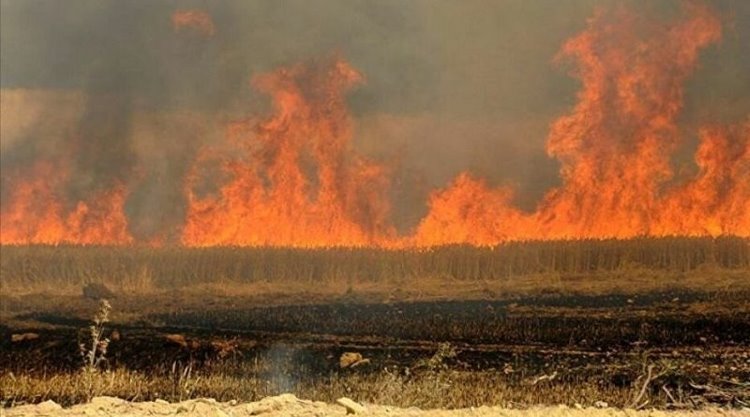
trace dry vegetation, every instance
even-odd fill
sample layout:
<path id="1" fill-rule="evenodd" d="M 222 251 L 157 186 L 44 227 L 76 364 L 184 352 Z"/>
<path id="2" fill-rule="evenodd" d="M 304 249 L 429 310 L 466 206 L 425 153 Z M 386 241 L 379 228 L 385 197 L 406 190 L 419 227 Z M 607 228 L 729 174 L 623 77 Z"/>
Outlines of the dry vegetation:
<path id="1" fill-rule="evenodd" d="M 0 399 L 6 405 L 53 400 L 68 406 L 103 394 L 133 400 L 180 400 L 199 397 L 246 401 L 286 392 L 330 402 L 344 395 L 360 401 L 409 407 L 530 406 L 537 404 L 599 405 L 685 409 L 713 405 L 744 407 L 750 400 L 750 304 L 750 240 L 726 237 L 515 243 L 494 248 L 444 247 L 421 251 L 362 249 L 311 250 L 271 248 L 29 247 L 2 247 L 1 270 L 3 322 L 1 348 L 9 353 L 0 360 Z M 111 320 L 85 331 L 96 309 L 97 291 L 113 291 Z M 356 369 L 341 369 L 337 358 L 349 349 L 360 352 L 372 361 Z M 105 339 L 105 358 L 78 353 L 80 343 L 95 353 Z M 101 290 L 82 291 L 93 282 L 107 286 Z M 455 355 L 445 353 L 445 340 L 455 347 Z M 37 336 L 25 339 L 24 331 Z"/>
<path id="2" fill-rule="evenodd" d="M 280 375 L 265 377 L 255 369 L 230 367 L 226 369 L 202 370 L 188 376 L 183 369 L 176 370 L 174 374 L 152 375 L 121 369 L 100 373 L 92 388 L 87 376 L 77 373 L 67 373 L 44 376 L 28 375 L 17 376 L 5 374 L 0 377 L 5 405 L 53 400 L 65 406 L 87 401 L 94 396 L 104 395 L 139 401 L 162 399 L 170 401 L 207 397 L 223 401 L 254 401 L 270 395 L 291 392 L 300 397 L 332 402 L 343 396 L 354 398 L 359 401 L 405 407 L 438 408 L 451 408 L 488 405 L 498 405 L 508 407 L 526 407 L 536 404 L 581 404 L 592 406 L 598 401 L 604 401 L 614 406 L 625 406 L 633 391 L 632 387 L 600 386 L 589 384 L 542 383 L 538 386 L 531 386 L 529 381 L 522 390 L 501 373 L 495 372 L 482 373 L 447 371 L 424 372 L 413 377 L 386 370 L 370 374 L 332 375 L 328 378 L 307 378 L 302 375 Z M 654 403 L 663 405 L 666 399 L 656 393 Z"/>
<path id="3" fill-rule="evenodd" d="M 161 369 L 145 371 L 116 366 L 92 374 L 84 370 L 64 372 L 48 370 L 15 374 L 6 370 L 0 374 L 0 397 L 6 406 L 52 400 L 66 406 L 87 401 L 96 396 L 112 396 L 134 401 L 150 401 L 162 399 L 172 402 L 193 398 L 214 398 L 220 401 L 256 401 L 267 396 L 290 392 L 300 397 L 332 402 L 343 395 L 363 402 L 404 407 L 437 408 L 458 408 L 487 405 L 513 408 L 562 404 L 592 407 L 606 405 L 615 407 L 688 409 L 699 408 L 705 405 L 739 407 L 746 406 L 750 400 L 750 385 L 746 382 L 728 380 L 721 384 L 700 384 L 701 375 L 688 375 L 693 358 L 676 356 L 669 358 L 650 357 L 646 354 L 638 355 L 612 368 L 600 368 L 601 375 L 583 374 L 580 369 L 567 368 L 565 363 L 555 363 L 549 371 L 524 370 L 522 360 L 499 369 L 463 370 L 451 361 L 432 360 L 429 356 L 422 360 L 414 360 L 410 366 L 384 366 L 380 363 L 357 370 L 346 369 L 318 375 L 290 357 L 273 356 L 221 359 L 217 356 L 207 364 L 176 354 L 171 362 L 166 361 Z M 650 367 L 653 373 L 646 374 L 645 367 Z M 748 360 L 746 353 L 739 363 Z"/>
<path id="4" fill-rule="evenodd" d="M 689 282 L 700 268 L 747 272 L 750 268 L 750 240 L 732 237 L 710 238 L 675 238 L 654 239 L 517 242 L 489 248 L 450 246 L 421 250 L 391 250 L 367 248 L 339 248 L 312 250 L 287 248 L 242 248 L 236 247 L 194 248 L 35 246 L 3 246 L 0 261 L 0 272 L 4 293 L 32 293 L 52 289 L 57 293 L 68 290 L 78 293 L 82 285 L 92 282 L 102 282 L 123 290 L 145 292 L 160 288 L 184 288 L 188 286 L 214 284 L 218 286 L 278 283 L 284 285 L 320 285 L 334 284 L 338 287 L 354 283 L 365 285 L 389 284 L 410 285 L 436 281 L 463 282 L 506 282 L 509 289 L 523 287 L 524 279 L 539 277 L 534 289 L 544 292 L 557 279 L 583 276 L 627 273 L 631 279 L 635 272 L 650 271 Z M 573 281 L 569 291 L 593 289 L 576 287 Z M 609 290 L 623 282 L 607 283 Z M 603 283 L 590 281 L 585 284 L 595 287 Z M 712 278 L 700 284 L 711 285 Z M 628 291 L 637 290 L 628 284 Z M 664 280 L 651 286 L 663 285 Z"/>

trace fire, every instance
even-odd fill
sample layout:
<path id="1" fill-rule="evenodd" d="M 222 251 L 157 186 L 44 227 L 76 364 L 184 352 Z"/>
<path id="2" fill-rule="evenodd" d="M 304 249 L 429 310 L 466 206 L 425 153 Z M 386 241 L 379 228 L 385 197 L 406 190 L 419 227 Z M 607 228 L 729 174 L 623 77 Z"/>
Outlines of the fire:
<path id="1" fill-rule="evenodd" d="M 693 180 L 674 190 L 669 194 L 660 207 L 659 229 L 656 234 L 707 235 L 733 234 L 750 237 L 750 119 L 743 124 L 729 127 L 716 127 L 706 128 L 701 131 L 701 142 L 695 157 L 700 172 Z"/>
<path id="2" fill-rule="evenodd" d="M 191 10 L 178 10 L 173 13 L 171 17 L 172 24 L 174 31 L 178 32 L 185 29 L 191 30 L 203 36 L 210 37 L 215 34 L 215 26 L 212 18 L 207 12 L 200 10 L 195 9 Z"/>
<path id="3" fill-rule="evenodd" d="M 706 9 L 692 8 L 685 19 L 671 26 L 656 26 L 638 21 L 630 15 L 598 16 L 591 21 L 588 30 L 564 44 L 559 60 L 569 58 L 577 62 L 577 75 L 584 84 L 572 114 L 561 117 L 552 126 L 547 145 L 547 152 L 561 161 L 563 186 L 551 192 L 540 209 L 539 218 L 548 237 L 630 237 L 639 235 L 670 234 L 670 230 L 660 230 L 658 209 L 663 196 L 660 191 L 672 177 L 670 158 L 680 142 L 676 120 L 682 107 L 684 83 L 694 67 L 701 49 L 721 38 L 721 26 L 718 18 Z"/>
<path id="4" fill-rule="evenodd" d="M 12 188 L 7 202 L 0 213 L 0 244 L 92 244 L 115 245 L 132 243 L 133 239 L 127 230 L 127 219 L 123 211 L 126 194 L 124 187 L 116 187 L 111 190 L 99 193 L 84 201 L 78 201 L 69 208 L 58 194 L 65 183 L 65 173 L 55 163 L 39 162 Z"/>
<path id="5" fill-rule="evenodd" d="M 557 60 L 572 59 L 576 65 L 574 75 L 582 81 L 577 103 L 571 114 L 560 117 L 552 125 L 547 144 L 547 152 L 560 160 L 563 185 L 549 192 L 534 213 L 523 214 L 512 208 L 509 189 L 491 189 L 462 175 L 447 189 L 434 193 L 430 201 L 430 212 L 420 225 L 415 238 L 417 244 L 425 246 L 453 242 L 495 244 L 508 240 L 566 238 L 592 238 L 676 235 L 714 235 L 723 234 L 750 235 L 747 218 L 750 212 L 750 161 L 748 157 L 748 126 L 704 130 L 702 143 L 696 157 L 699 173 L 684 185 L 675 185 L 670 159 L 681 141 L 676 121 L 682 107 L 684 83 L 695 66 L 699 50 L 721 38 L 721 23 L 708 9 L 692 6 L 686 10 L 686 18 L 669 27 L 651 25 L 619 10 L 614 17 L 599 12 L 589 23 L 588 29 L 565 44 Z"/>
<path id="6" fill-rule="evenodd" d="M 530 228 L 534 226 L 522 212 L 512 207 L 513 190 L 509 187 L 490 189 L 483 180 L 474 178 L 463 172 L 447 189 L 433 193 L 430 198 L 429 204 L 432 209 L 428 216 L 419 225 L 416 235 L 416 244 L 440 245 L 462 243 L 477 245 L 489 245 L 512 239 L 522 239 L 533 235 Z"/>
<path id="7" fill-rule="evenodd" d="M 341 59 L 297 65 L 257 77 L 253 81 L 254 86 L 272 97 L 274 113 L 265 120 L 246 120 L 233 124 L 226 134 L 232 154 L 217 158 L 204 155 L 203 160 L 216 160 L 221 169 L 230 179 L 213 195 L 201 196 L 195 189 L 202 179 L 200 163 L 195 166 L 187 184 L 188 214 L 182 237 L 183 244 L 193 246 L 225 245 L 321 246 L 349 246 L 376 245 L 388 239 L 392 232 L 387 220 L 389 207 L 386 195 L 389 183 L 387 169 L 357 154 L 352 147 L 352 123 L 344 99 L 345 91 L 363 81 L 363 76 Z"/>
<path id="8" fill-rule="evenodd" d="M 734 125 L 713 125 L 700 128 L 694 174 L 674 174 L 673 160 L 687 133 L 677 124 L 683 107 L 684 86 L 696 66 L 700 51 L 721 40 L 721 22 L 708 8 L 688 4 L 682 17 L 667 25 L 642 19 L 623 11 L 597 12 L 584 31 L 566 42 L 555 61 L 573 66 L 571 74 L 582 83 L 574 107 L 551 124 L 546 151 L 560 162 L 561 185 L 549 191 L 533 211 L 526 212 L 513 205 L 514 188 L 507 186 L 492 187 L 484 180 L 463 172 L 445 188 L 431 192 L 427 214 L 410 234 L 398 236 L 390 220 L 390 167 L 359 154 L 354 147 L 354 125 L 345 100 L 348 91 L 365 80 L 362 74 L 338 57 L 293 65 L 254 77 L 252 86 L 271 97 L 272 111 L 263 118 L 250 117 L 227 126 L 224 142 L 202 149 L 185 177 L 184 190 L 187 208 L 179 239 L 184 246 L 228 245 L 317 247 L 328 246 L 425 247 L 447 244 L 493 245 L 512 240 L 594 238 L 681 235 L 727 235 L 750 236 L 750 118 Z M 77 200 L 63 197 L 67 186 L 66 163 L 42 161 L 4 182 L 13 186 L 2 194 L 0 243 L 133 244 L 123 207 L 130 192 L 122 183 Z M 209 37 L 216 32 L 209 14 L 196 10 L 176 11 L 171 19 L 176 32 L 186 27 Z M 163 236 L 152 237 L 143 242 L 159 246 L 168 243 Z"/>

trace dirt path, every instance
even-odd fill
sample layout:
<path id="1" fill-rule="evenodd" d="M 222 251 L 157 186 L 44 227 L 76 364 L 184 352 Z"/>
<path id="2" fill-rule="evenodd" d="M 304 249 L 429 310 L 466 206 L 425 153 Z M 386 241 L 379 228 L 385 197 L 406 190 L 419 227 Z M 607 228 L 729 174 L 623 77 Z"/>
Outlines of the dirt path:
<path id="1" fill-rule="evenodd" d="M 0 415 L 9 417 L 24 416 L 104 416 L 113 417 L 177 415 L 187 417 L 228 417 L 251 416 L 278 417 L 299 417 L 346 416 L 347 410 L 344 406 L 298 399 L 293 394 L 285 394 L 266 398 L 252 403 L 219 403 L 211 399 L 199 399 L 170 404 L 164 401 L 148 402 L 130 402 L 110 397 L 96 397 L 91 402 L 64 409 L 52 401 L 34 405 L 28 405 L 5 409 L 0 409 Z M 366 404 L 354 414 L 366 416 L 400 417 L 398 416 L 440 417 L 489 416 L 522 417 L 542 416 L 547 417 L 596 417 L 600 416 L 647 417 L 669 417 L 683 415 L 698 417 L 719 416 L 730 417 L 750 417 L 750 410 L 734 410 L 714 409 L 685 412 L 650 410 L 641 411 L 606 408 L 596 409 L 579 409 L 562 406 L 534 408 L 525 410 L 514 410 L 495 407 L 484 407 L 456 410 L 422 410 L 415 408 L 399 408 Z"/>

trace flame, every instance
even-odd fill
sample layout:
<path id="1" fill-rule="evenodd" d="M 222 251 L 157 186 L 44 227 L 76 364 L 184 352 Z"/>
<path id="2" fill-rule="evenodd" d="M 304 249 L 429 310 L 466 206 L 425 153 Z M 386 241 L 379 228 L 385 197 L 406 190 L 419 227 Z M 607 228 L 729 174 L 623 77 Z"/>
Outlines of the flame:
<path id="1" fill-rule="evenodd" d="M 748 219 L 750 211 L 750 161 L 748 157 L 748 126 L 704 129 L 696 160 L 699 170 L 697 177 L 681 186 L 672 184 L 673 176 L 670 158 L 681 141 L 676 121 L 682 107 L 685 81 L 695 66 L 699 51 L 722 37 L 720 21 L 707 9 L 693 5 L 686 8 L 687 17 L 674 25 L 666 27 L 643 22 L 620 10 L 612 17 L 600 11 L 590 22 L 587 30 L 567 42 L 557 60 L 571 59 L 577 64 L 573 73 L 582 83 L 577 103 L 571 114 L 560 117 L 552 125 L 547 144 L 547 152 L 560 160 L 563 185 L 549 192 L 535 212 L 524 214 L 512 207 L 512 192 L 506 188 L 491 189 L 463 174 L 448 188 L 434 193 L 430 200 L 430 211 L 417 230 L 414 242 L 421 246 L 449 243 L 496 244 L 507 240 L 569 238 L 626 238 L 636 236 L 750 234 Z"/>
<path id="2" fill-rule="evenodd" d="M 0 212 L 0 243 L 16 245 L 27 244 L 90 244 L 117 245 L 133 243 L 133 239 L 127 230 L 127 219 L 123 211 L 126 194 L 125 187 L 117 186 L 110 190 L 98 193 L 85 201 L 76 201 L 72 208 L 66 209 L 66 205 L 58 195 L 59 189 L 64 186 L 66 174 L 59 166 L 48 162 L 37 162 L 31 170 L 12 188 L 8 201 Z"/>
<path id="3" fill-rule="evenodd" d="M 474 178 L 467 173 L 461 173 L 447 189 L 432 193 L 429 204 L 432 209 L 427 217 L 422 220 L 416 233 L 415 244 L 426 246 L 465 243 L 476 245 L 489 245 L 508 240 L 530 237 L 532 224 L 524 214 L 511 206 L 513 191 L 511 187 L 502 187 L 491 190 L 483 180 Z"/>
<path id="4" fill-rule="evenodd" d="M 718 126 L 702 129 L 701 134 L 701 142 L 695 157 L 699 172 L 693 180 L 672 191 L 663 202 L 659 212 L 661 216 L 656 234 L 707 235 L 715 236 L 729 234 L 750 236 L 750 117 L 746 123 L 729 127 Z"/>
<path id="5" fill-rule="evenodd" d="M 514 206 L 514 189 L 508 185 L 495 186 L 464 172 L 445 188 L 433 191 L 428 202 L 429 211 L 410 235 L 398 236 L 390 220 L 390 167 L 362 156 L 353 148 L 354 127 L 345 100 L 345 93 L 365 80 L 357 70 L 338 57 L 293 65 L 253 78 L 252 86 L 271 97 L 272 111 L 264 119 L 250 118 L 229 124 L 223 143 L 202 149 L 185 179 L 186 216 L 179 239 L 186 246 L 226 245 L 320 247 L 334 246 L 421 247 L 449 244 L 495 245 L 506 241 L 536 239 L 625 238 L 640 236 L 696 235 L 736 235 L 750 238 L 750 118 L 734 125 L 713 125 L 700 128 L 694 175 L 675 175 L 671 160 L 685 140 L 677 122 L 683 106 L 684 86 L 696 66 L 700 51 L 721 39 L 721 22 L 709 9 L 690 3 L 684 9 L 682 17 L 667 25 L 646 20 L 622 10 L 596 12 L 585 30 L 565 43 L 555 61 L 570 65 L 581 86 L 574 107 L 551 124 L 546 151 L 560 162 L 561 185 L 549 191 L 535 209 L 528 213 Z M 120 184 L 75 202 L 62 197 L 68 181 L 64 163 L 37 162 L 6 191 L 0 216 L 0 244 L 54 243 L 101 244 L 133 244 L 123 209 L 129 190 Z M 196 9 L 175 12 L 171 19 L 176 32 L 186 27 L 210 37 L 216 31 L 209 15 Z M 145 241 L 153 245 L 166 245 L 165 234 Z"/>
<path id="6" fill-rule="evenodd" d="M 175 32 L 179 32 L 186 29 L 191 30 L 203 36 L 210 37 L 215 34 L 215 26 L 212 17 L 206 12 L 201 10 L 193 9 L 191 10 L 176 10 L 171 17 L 172 26 Z"/>
<path id="7" fill-rule="evenodd" d="M 622 10 L 615 16 L 598 15 L 590 22 L 588 30 L 565 43 L 559 59 L 570 58 L 578 62 L 577 73 L 583 84 L 578 103 L 571 114 L 562 117 L 553 123 L 547 145 L 547 152 L 561 161 L 561 174 L 564 186 L 550 193 L 540 210 L 539 218 L 548 237 L 628 237 L 654 234 L 658 228 L 660 190 L 672 177 L 670 158 L 680 141 L 676 120 L 682 107 L 684 83 L 694 67 L 700 50 L 721 38 L 720 21 L 707 9 L 695 7 L 687 10 L 688 17 L 672 26 L 644 24 Z"/>
<path id="8" fill-rule="evenodd" d="M 245 120 L 234 124 L 228 129 L 227 136 L 233 156 L 216 157 L 216 152 L 204 152 L 201 161 L 217 159 L 222 171 L 231 178 L 215 195 L 200 196 L 195 187 L 202 182 L 200 160 L 187 180 L 188 214 L 182 237 L 183 244 L 193 246 L 225 245 L 324 246 L 356 246 L 381 244 L 393 233 L 387 221 L 389 205 L 385 194 L 389 184 L 388 173 L 385 168 L 357 154 L 351 147 L 352 125 L 343 96 L 345 91 L 363 80 L 363 76 L 340 58 L 327 61 L 296 65 L 257 77 L 253 81 L 254 86 L 272 97 L 274 112 L 266 121 Z"/>

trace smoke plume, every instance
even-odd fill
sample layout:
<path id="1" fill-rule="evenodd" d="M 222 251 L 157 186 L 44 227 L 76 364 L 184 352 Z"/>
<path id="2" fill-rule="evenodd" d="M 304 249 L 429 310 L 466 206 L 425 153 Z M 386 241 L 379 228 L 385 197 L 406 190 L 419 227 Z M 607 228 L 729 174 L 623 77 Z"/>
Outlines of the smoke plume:
<path id="1" fill-rule="evenodd" d="M 728 0 L 701 3 L 580 0 L 545 4 L 514 0 L 489 4 L 416 0 L 292 2 L 190 1 L 177 7 L 170 1 L 2 0 L 0 18 L 0 241 L 4 244 L 42 243 L 326 246 L 331 245 L 426 246 L 451 243 L 496 244 L 507 240 L 631 236 L 750 234 L 749 116 L 750 112 L 750 4 Z"/>

